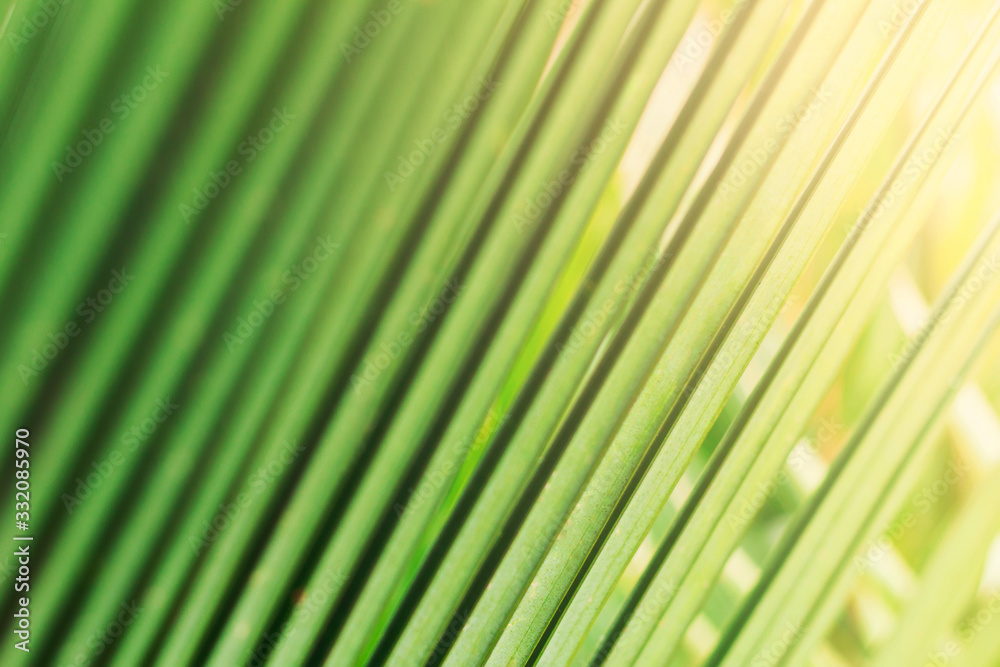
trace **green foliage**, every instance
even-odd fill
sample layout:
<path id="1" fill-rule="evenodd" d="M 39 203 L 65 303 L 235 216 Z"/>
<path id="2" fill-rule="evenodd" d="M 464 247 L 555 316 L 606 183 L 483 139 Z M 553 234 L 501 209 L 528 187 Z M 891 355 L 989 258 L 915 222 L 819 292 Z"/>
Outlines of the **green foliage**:
<path id="1" fill-rule="evenodd" d="M 81 1 L 5 0 L 0 31 L 0 287 L 8 308 L 0 328 L 1 432 L 30 431 L 30 524 L 9 536 L 31 535 L 30 653 L 15 643 L 15 559 L 0 555 L 4 665 L 691 665 L 998 664 L 998 531 L 1000 254 L 995 96 L 1000 2 L 981 0 L 491 0 Z M 5 518 L 16 514 L 14 455 L 0 463 Z"/>

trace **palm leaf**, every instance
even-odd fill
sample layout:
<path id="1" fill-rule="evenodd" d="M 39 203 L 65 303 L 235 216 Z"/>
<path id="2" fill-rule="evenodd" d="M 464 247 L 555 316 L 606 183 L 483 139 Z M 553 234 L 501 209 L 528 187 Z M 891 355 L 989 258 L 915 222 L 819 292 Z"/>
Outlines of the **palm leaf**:
<path id="1" fill-rule="evenodd" d="M 13 555 L 0 559 L 9 640 L 0 649 L 1 664 L 217 665 L 310 664 L 695 665 L 996 664 L 997 534 L 999 306 L 994 105 L 1000 3 L 983 0 L 671 0 L 449 0 L 90 3 L 6 0 L 0 15 L 0 288 L 10 309 L 0 328 L 1 424 L 21 442 L 0 472 L 14 546 L 30 545 L 30 591 Z"/>

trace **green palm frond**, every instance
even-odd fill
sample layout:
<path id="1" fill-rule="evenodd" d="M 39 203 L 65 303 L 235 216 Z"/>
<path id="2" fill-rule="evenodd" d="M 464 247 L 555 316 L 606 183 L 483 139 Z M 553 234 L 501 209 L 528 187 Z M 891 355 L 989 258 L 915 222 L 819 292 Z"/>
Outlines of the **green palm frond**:
<path id="1" fill-rule="evenodd" d="M 0 472 L 10 548 L 0 559 L 0 601 L 7 613 L 2 665 L 868 665 L 1000 665 L 1000 522 L 1000 382 L 1000 218 L 996 212 L 1000 3 L 992 0 L 287 0 L 283 2 L 7 0 L 0 7 L 0 282 L 8 312 L 0 327 L 1 422 L 12 448 Z"/>

